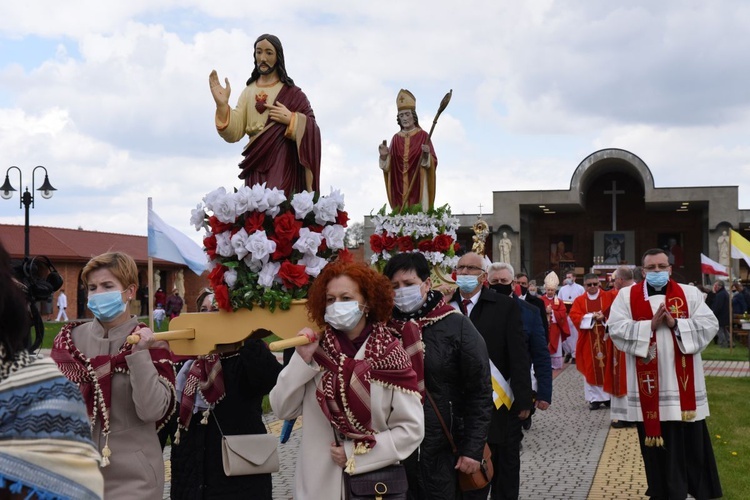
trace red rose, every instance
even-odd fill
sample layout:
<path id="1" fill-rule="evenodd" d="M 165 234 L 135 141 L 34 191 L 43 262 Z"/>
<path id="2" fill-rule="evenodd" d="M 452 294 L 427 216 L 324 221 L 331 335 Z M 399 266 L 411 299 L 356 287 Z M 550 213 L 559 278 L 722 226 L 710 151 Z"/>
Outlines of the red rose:
<path id="1" fill-rule="evenodd" d="M 418 243 L 417 248 L 422 252 L 430 252 L 434 251 L 434 245 L 432 240 L 423 240 Z"/>
<path id="2" fill-rule="evenodd" d="M 395 237 L 389 236 L 385 236 L 383 239 L 383 246 L 385 250 L 390 251 L 391 251 L 396 248 L 396 246 L 397 242 Z"/>
<path id="3" fill-rule="evenodd" d="M 289 261 L 284 261 L 281 265 L 277 276 L 282 280 L 283 285 L 288 289 L 300 288 L 308 284 L 309 280 L 309 277 L 305 271 L 305 266 L 293 264 Z"/>
<path id="4" fill-rule="evenodd" d="M 271 259 L 275 261 L 282 260 L 290 256 L 293 250 L 291 240 L 284 239 L 280 239 L 275 236 L 271 236 L 269 239 L 276 242 L 276 249 L 271 255 Z"/>
<path id="5" fill-rule="evenodd" d="M 376 253 L 381 253 L 384 247 L 383 244 L 383 239 L 380 235 L 374 234 L 370 236 L 370 246 L 372 251 Z"/>
<path id="6" fill-rule="evenodd" d="M 228 230 L 232 230 L 233 224 L 231 223 L 224 223 L 218 220 L 217 216 L 210 216 L 208 221 L 212 231 L 214 234 L 218 234 Z"/>
<path id="7" fill-rule="evenodd" d="M 400 252 L 409 252 L 414 250 L 414 243 L 412 238 L 408 236 L 402 236 L 397 238 L 397 244 Z"/>
<path id="8" fill-rule="evenodd" d="M 203 239 L 203 243 L 207 254 L 212 261 L 216 258 L 216 252 L 217 246 L 216 237 L 213 233 L 211 235 Z"/>
<path id="9" fill-rule="evenodd" d="M 452 237 L 446 234 L 440 234 L 433 239 L 433 244 L 435 251 L 440 252 L 444 252 L 448 250 L 453 242 Z"/>
<path id="10" fill-rule="evenodd" d="M 323 225 L 312 224 L 306 227 L 312 232 L 321 233 L 324 227 Z"/>
<path id="11" fill-rule="evenodd" d="M 217 304 L 220 309 L 231 312 L 232 310 L 231 303 L 229 299 L 229 293 L 228 289 L 226 285 L 218 285 L 214 287 L 214 297 Z"/>
<path id="12" fill-rule="evenodd" d="M 338 211 L 336 219 L 336 223 L 342 225 L 343 227 L 347 227 L 348 219 L 349 221 L 348 214 L 346 211 Z"/>
<path id="13" fill-rule="evenodd" d="M 349 250 L 345 248 L 346 249 L 339 250 L 337 255 L 337 259 L 343 262 L 353 262 L 353 255 Z"/>
<path id="14" fill-rule="evenodd" d="M 290 242 L 296 237 L 298 236 L 300 228 L 302 227 L 302 221 L 296 220 L 294 214 L 291 212 L 287 212 L 273 219 L 274 227 L 274 233 L 278 240 L 286 240 Z"/>
<path id="15" fill-rule="evenodd" d="M 214 289 L 218 286 L 223 284 L 223 277 L 228 268 L 220 264 L 215 266 L 208 276 L 209 281 L 211 285 Z"/>
<path id="16" fill-rule="evenodd" d="M 251 214 L 246 216 L 244 226 L 247 233 L 251 234 L 258 230 L 262 230 L 265 218 L 265 212 L 252 212 Z"/>
<path id="17" fill-rule="evenodd" d="M 457 254 L 460 250 L 461 247 L 460 246 L 458 242 L 455 242 L 453 245 L 453 249 L 455 254 Z"/>

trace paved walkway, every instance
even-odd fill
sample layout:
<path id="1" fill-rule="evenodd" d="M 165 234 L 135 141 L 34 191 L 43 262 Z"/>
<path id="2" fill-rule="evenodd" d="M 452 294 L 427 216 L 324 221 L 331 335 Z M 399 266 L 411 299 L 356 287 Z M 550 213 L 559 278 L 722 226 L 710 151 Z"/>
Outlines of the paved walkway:
<path id="1" fill-rule="evenodd" d="M 573 365 L 566 365 L 554 378 L 553 404 L 547 412 L 536 411 L 531 429 L 525 432 L 521 457 L 521 499 L 568 500 L 645 499 L 646 482 L 635 428 L 611 429 L 609 412 L 605 410 L 589 411 L 583 397 L 583 379 Z M 279 446 L 280 472 L 273 475 L 274 499 L 293 499 L 294 468 L 302 430 L 299 420 L 288 443 Z M 704 361 L 704 369 L 707 376 L 750 376 L 749 362 Z M 271 432 L 278 435 L 281 424 L 270 414 L 267 418 Z M 165 464 L 169 478 L 169 446 L 165 451 Z M 169 498 L 169 483 L 166 484 L 164 498 Z"/>

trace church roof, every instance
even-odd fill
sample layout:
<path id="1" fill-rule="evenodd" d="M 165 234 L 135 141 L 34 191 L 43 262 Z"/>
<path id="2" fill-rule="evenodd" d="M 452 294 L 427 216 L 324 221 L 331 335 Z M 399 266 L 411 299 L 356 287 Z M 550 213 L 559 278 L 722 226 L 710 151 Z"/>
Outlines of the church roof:
<path id="1" fill-rule="evenodd" d="M 131 256 L 138 263 L 146 263 L 148 259 L 148 246 L 147 237 L 142 236 L 103 232 L 39 226 L 29 226 L 30 256 L 44 255 L 55 261 L 87 261 L 92 257 L 110 251 L 121 251 Z M 12 258 L 22 258 L 24 254 L 24 226 L 4 224 L 0 224 L 0 241 Z M 180 267 L 184 266 L 159 259 L 153 259 L 161 265 Z"/>

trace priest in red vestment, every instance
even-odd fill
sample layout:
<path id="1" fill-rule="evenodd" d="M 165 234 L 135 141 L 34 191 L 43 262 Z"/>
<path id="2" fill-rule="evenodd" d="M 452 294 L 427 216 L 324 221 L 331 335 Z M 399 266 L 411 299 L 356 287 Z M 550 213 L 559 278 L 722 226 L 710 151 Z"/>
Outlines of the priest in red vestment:
<path id="1" fill-rule="evenodd" d="M 397 121 L 402 129 L 392 137 L 390 146 L 386 146 L 385 141 L 379 145 L 380 167 L 383 171 L 388 199 L 392 210 L 400 212 L 412 205 L 421 205 L 423 212 L 433 208 L 435 195 L 435 172 L 437 165 L 437 158 L 428 133 L 419 127 L 416 111 L 416 102 L 414 94 L 402 88 L 397 97 Z"/>
<path id="2" fill-rule="evenodd" d="M 568 318 L 567 309 L 564 302 L 556 296 L 557 288 L 559 284 L 559 279 L 553 270 L 544 278 L 545 292 L 541 297 L 545 305 L 546 309 L 549 328 L 549 340 L 548 345 L 551 358 L 551 364 L 553 369 L 562 369 L 563 365 L 562 348 L 563 341 L 569 337 L 570 333 L 568 322 Z"/>
<path id="3" fill-rule="evenodd" d="M 600 290 L 598 276 L 594 274 L 585 274 L 584 279 L 584 285 L 586 293 L 576 298 L 573 303 L 569 315 L 579 333 L 576 349 L 577 370 L 585 376 L 584 386 L 585 396 L 591 410 L 610 406 L 610 397 L 603 389 L 606 370 L 607 345 L 606 330 L 607 313 L 614 298 L 612 294 Z"/>
<path id="4" fill-rule="evenodd" d="M 212 94 L 216 103 L 215 122 L 219 135 L 228 142 L 237 142 L 247 135 L 250 140 L 243 152 L 244 159 L 239 165 L 242 170 L 239 176 L 249 186 L 265 182 L 267 187 L 282 189 L 288 198 L 300 191 L 319 191 L 321 151 L 321 137 L 312 108 L 306 96 L 286 73 L 283 50 L 280 40 L 275 35 L 263 34 L 255 41 L 255 67 L 234 109 L 230 108 L 228 102 L 231 88 L 226 78 L 226 88 L 222 86 L 215 70 L 210 73 L 209 80 Z"/>
<path id="5" fill-rule="evenodd" d="M 604 390 L 611 396 L 611 427 L 616 428 L 635 426 L 634 422 L 627 421 L 627 377 L 625 353 L 617 348 L 608 336 L 607 343 L 607 356 L 605 366 Z M 633 270 L 627 266 L 619 266 L 613 274 L 614 289 L 610 291 L 613 302 L 619 291 L 634 284 Z M 609 308 L 604 314 L 609 318 Z"/>

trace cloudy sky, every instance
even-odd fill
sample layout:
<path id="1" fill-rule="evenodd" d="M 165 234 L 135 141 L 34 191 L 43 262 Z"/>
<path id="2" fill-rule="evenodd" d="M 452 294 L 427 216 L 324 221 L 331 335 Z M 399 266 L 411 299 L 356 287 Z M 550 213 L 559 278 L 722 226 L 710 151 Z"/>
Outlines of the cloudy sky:
<path id="1" fill-rule="evenodd" d="M 499 1 L 284 1 L 268 2 L 188 0 L 66 0 L 28 0 L 0 5 L 0 167 L 19 166 L 29 187 L 33 166 L 45 165 L 57 192 L 51 200 L 38 199 L 31 215 L 31 224 L 146 235 L 146 198 L 153 197 L 155 211 L 168 223 L 198 239 L 189 222 L 190 212 L 207 192 L 219 186 L 240 186 L 238 164 L 243 143 L 228 144 L 217 136 L 213 123 L 214 104 L 206 81 L 212 68 L 231 82 L 233 105 L 251 71 L 253 42 L 261 33 L 276 33 L 284 45 L 288 73 L 306 93 L 314 109 L 323 137 L 321 187 L 326 193 L 332 186 L 343 191 L 351 218 L 357 220 L 386 203 L 383 179 L 377 164 L 377 145 L 397 132 L 395 97 L 401 87 L 414 92 L 421 125 L 428 129 L 443 94 L 453 88 L 453 99 L 437 124 L 433 138 L 439 159 L 436 204 L 449 203 L 455 214 L 488 211 L 492 190 L 567 189 L 576 166 L 588 155 L 601 148 L 624 148 L 641 157 L 653 172 L 656 186 L 739 185 L 739 208 L 750 208 L 750 87 L 749 3 L 739 0 L 679 0 L 613 2 L 545 0 L 531 2 Z M 0 200 L 0 223 L 24 224 L 17 196 L 11 201 Z M 11 181 L 18 189 L 18 175 L 13 171 Z"/>

